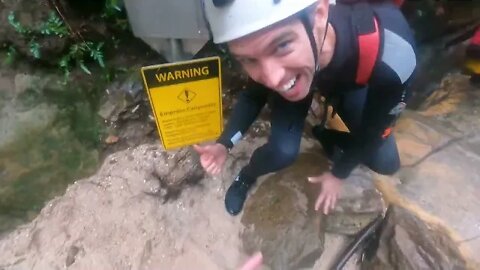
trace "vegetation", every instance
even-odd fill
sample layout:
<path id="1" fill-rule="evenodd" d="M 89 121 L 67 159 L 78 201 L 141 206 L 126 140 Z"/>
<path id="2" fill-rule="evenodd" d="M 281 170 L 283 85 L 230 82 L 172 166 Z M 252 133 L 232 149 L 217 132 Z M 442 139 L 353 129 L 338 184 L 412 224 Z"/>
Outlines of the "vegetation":
<path id="1" fill-rule="evenodd" d="M 16 14 L 12 11 L 8 16 L 8 22 L 25 41 L 28 47 L 28 56 L 36 60 L 47 60 L 50 64 L 52 61 L 51 56 L 42 54 L 44 44 L 43 40 L 50 38 L 65 39 L 67 45 L 63 52 L 53 60 L 58 68 L 64 75 L 64 81 L 67 80 L 72 70 L 79 67 L 85 73 L 91 75 L 91 65 L 92 63 L 104 69 L 106 68 L 105 61 L 105 42 L 85 39 L 79 32 L 73 31 L 68 23 L 64 21 L 64 17 L 52 10 L 44 21 L 35 23 L 36 27 L 31 27 L 21 24 L 17 19 Z M 128 30 L 128 22 L 124 17 L 122 8 L 118 0 L 106 0 L 103 10 L 99 18 L 112 24 L 115 29 Z M 20 55 L 19 49 L 12 44 L 5 46 L 6 52 L 6 57 L 4 61 L 7 64 L 13 64 Z M 113 36 L 111 40 L 114 46 L 119 41 Z M 107 74 L 110 71 L 105 70 Z"/>

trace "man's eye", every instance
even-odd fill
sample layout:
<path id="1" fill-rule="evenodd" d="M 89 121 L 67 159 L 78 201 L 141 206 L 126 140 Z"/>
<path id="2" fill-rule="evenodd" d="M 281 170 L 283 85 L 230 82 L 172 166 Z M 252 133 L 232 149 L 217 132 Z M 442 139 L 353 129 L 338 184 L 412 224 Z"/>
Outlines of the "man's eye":
<path id="1" fill-rule="evenodd" d="M 282 42 L 277 45 L 276 53 L 280 53 L 284 52 L 290 48 L 291 42 L 289 41 L 284 41 L 286 42 Z"/>

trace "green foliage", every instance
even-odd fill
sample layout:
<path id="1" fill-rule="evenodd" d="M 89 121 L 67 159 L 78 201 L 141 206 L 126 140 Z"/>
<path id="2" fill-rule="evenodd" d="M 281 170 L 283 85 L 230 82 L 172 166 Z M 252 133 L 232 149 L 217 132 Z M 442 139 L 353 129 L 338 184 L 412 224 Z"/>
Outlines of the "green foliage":
<path id="1" fill-rule="evenodd" d="M 9 23 L 18 33 L 23 34 L 25 35 L 30 34 L 30 30 L 20 24 L 21 23 L 17 21 L 15 15 L 13 11 L 11 11 L 8 16 L 7 19 Z"/>
<path id="2" fill-rule="evenodd" d="M 40 23 L 38 28 L 30 28 L 23 25 L 16 19 L 15 15 L 12 11 L 8 17 L 8 21 L 13 28 L 26 39 L 31 41 L 28 44 L 30 55 L 36 59 L 41 59 L 41 44 L 37 41 L 46 36 L 54 36 L 60 38 L 68 37 L 71 44 L 68 50 L 58 61 L 58 66 L 64 73 L 65 81 L 68 77 L 72 67 L 78 67 L 87 74 L 92 74 L 85 61 L 89 60 L 93 61 L 103 68 L 105 68 L 104 55 L 103 49 L 104 43 L 102 42 L 96 43 L 92 41 L 80 41 L 74 38 L 69 32 L 67 27 L 63 21 L 58 17 L 56 13 L 51 11 L 46 21 Z M 108 10 L 121 10 L 116 0 L 110 0 L 106 2 Z M 7 56 L 9 62 L 13 62 L 17 53 L 14 47 L 10 47 Z"/>
<path id="3" fill-rule="evenodd" d="M 41 25 L 39 30 L 41 34 L 46 35 L 52 35 L 57 36 L 61 38 L 68 35 L 69 33 L 68 29 L 67 28 L 63 22 L 57 15 L 55 12 L 50 12 L 48 19 L 43 23 Z"/>
<path id="4" fill-rule="evenodd" d="M 71 63 L 75 63 L 79 67 L 87 74 L 91 75 L 91 72 L 85 64 L 85 59 L 89 58 L 97 63 L 101 67 L 105 69 L 104 56 L 102 48 L 104 42 L 96 43 L 89 41 L 84 42 L 72 44 L 69 49 L 68 53 L 66 54 L 59 60 L 58 65 L 68 76 L 69 72 L 69 68 Z"/>
<path id="5" fill-rule="evenodd" d="M 120 12 L 121 14 L 122 9 L 120 5 L 120 0 L 106 0 L 104 10 L 102 16 L 104 18 L 111 18 L 117 16 Z"/>
<path id="6" fill-rule="evenodd" d="M 122 4 L 122 0 L 105 0 L 105 5 L 103 11 L 101 15 L 102 18 L 109 21 L 110 25 L 115 29 L 120 29 L 118 30 L 124 31 L 128 30 L 129 26 L 128 21 L 126 18 Z"/>
<path id="7" fill-rule="evenodd" d="M 17 52 L 14 46 L 10 45 L 7 50 L 6 56 L 6 60 L 5 58 L 4 63 L 8 65 L 12 65 L 14 62 L 17 56 Z"/>
<path id="8" fill-rule="evenodd" d="M 29 49 L 32 56 L 37 59 L 40 59 L 41 55 L 40 50 L 40 44 L 34 40 L 31 40 L 29 43 Z"/>

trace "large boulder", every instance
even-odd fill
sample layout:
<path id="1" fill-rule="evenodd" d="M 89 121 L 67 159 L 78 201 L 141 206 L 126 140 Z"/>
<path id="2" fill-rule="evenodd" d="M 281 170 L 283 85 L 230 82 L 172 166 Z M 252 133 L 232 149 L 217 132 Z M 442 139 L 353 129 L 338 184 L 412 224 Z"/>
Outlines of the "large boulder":
<path id="1" fill-rule="evenodd" d="M 402 207 L 392 206 L 387 213 L 386 219 L 380 235 L 377 252 L 373 256 L 373 258 L 364 262 L 362 268 L 370 270 L 397 269 L 413 270 L 418 269 L 467 269 L 467 262 L 446 229 L 436 224 L 429 224 L 424 221 L 411 212 Z"/>
<path id="2" fill-rule="evenodd" d="M 242 233 L 243 245 L 249 253 L 259 249 L 263 252 L 266 263 L 274 269 L 292 269 L 311 268 L 324 250 L 323 242 L 324 234 L 320 225 L 321 215 L 313 211 L 313 206 L 315 199 L 313 186 L 307 182 L 307 177 L 319 172 L 320 164 L 327 162 L 318 152 L 302 153 L 297 163 L 291 167 L 280 172 L 269 176 L 261 182 L 258 188 L 247 201 L 242 221 L 247 227 Z"/>

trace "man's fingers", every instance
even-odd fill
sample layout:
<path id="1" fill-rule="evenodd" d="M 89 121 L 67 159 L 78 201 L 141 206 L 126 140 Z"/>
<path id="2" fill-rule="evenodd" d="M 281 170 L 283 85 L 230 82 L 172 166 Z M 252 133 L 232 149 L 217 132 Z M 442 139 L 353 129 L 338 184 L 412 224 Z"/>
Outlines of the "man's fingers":
<path id="1" fill-rule="evenodd" d="M 214 163 L 213 160 L 214 162 L 214 157 L 211 155 L 206 154 L 202 155 L 200 159 L 203 167 L 206 169 L 208 167 L 213 163 Z"/>
<path id="2" fill-rule="evenodd" d="M 323 213 L 326 215 L 328 215 L 330 206 L 331 204 L 332 198 L 333 197 L 330 196 L 326 197 L 323 205 Z"/>
<path id="3" fill-rule="evenodd" d="M 315 204 L 315 211 L 319 211 L 320 208 L 325 198 L 326 193 L 322 191 L 317 199 L 316 203 Z"/>
<path id="4" fill-rule="evenodd" d="M 254 270 L 259 269 L 261 265 L 263 260 L 263 256 L 261 252 L 258 252 L 249 258 L 245 263 L 239 270 Z"/>
<path id="5" fill-rule="evenodd" d="M 213 174 L 214 168 L 215 170 L 217 166 L 215 162 L 212 162 L 206 169 L 207 172 L 211 174 Z"/>
<path id="6" fill-rule="evenodd" d="M 221 170 L 219 166 L 216 166 L 218 167 L 214 170 L 213 174 L 216 175 L 221 171 L 219 170 Z"/>
<path id="7" fill-rule="evenodd" d="M 333 196 L 331 206 L 331 210 L 333 211 L 336 205 L 337 200 L 337 196 L 335 196 L 337 195 Z"/>

